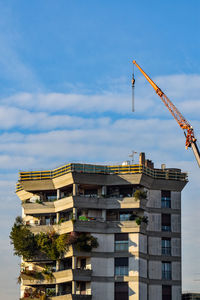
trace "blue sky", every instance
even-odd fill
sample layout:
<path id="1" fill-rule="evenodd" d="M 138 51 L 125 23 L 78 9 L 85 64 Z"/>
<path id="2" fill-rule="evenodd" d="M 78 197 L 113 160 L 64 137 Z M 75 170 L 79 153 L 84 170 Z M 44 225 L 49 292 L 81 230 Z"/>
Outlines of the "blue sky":
<path id="1" fill-rule="evenodd" d="M 199 283 L 199 268 L 200 264 L 199 251 L 200 242 L 198 221 L 199 215 L 199 169 L 191 152 L 184 149 L 185 140 L 182 132 L 141 74 L 136 69 L 135 112 L 131 113 L 131 86 L 132 60 L 135 59 L 178 107 L 186 118 L 190 121 L 195 129 L 196 135 L 200 141 L 200 122 L 199 118 L 200 104 L 200 38 L 199 34 L 200 22 L 200 2 L 196 0 L 140 1 L 93 1 L 12 0 L 0 2 L 0 171 L 1 200 L 0 221 L 1 226 L 0 257 L 1 262 L 0 281 L 0 298 L 7 300 L 15 299 L 20 287 L 16 284 L 19 268 L 19 260 L 12 255 L 12 249 L 9 245 L 8 235 L 16 215 L 21 213 L 20 203 L 14 192 L 19 169 L 34 170 L 54 168 L 67 162 L 120 163 L 127 159 L 132 150 L 146 152 L 148 157 L 154 161 L 158 168 L 162 162 L 169 167 L 179 167 L 189 172 L 189 182 L 183 193 L 182 227 L 183 231 L 183 290 L 196 290 L 200 292 Z"/>

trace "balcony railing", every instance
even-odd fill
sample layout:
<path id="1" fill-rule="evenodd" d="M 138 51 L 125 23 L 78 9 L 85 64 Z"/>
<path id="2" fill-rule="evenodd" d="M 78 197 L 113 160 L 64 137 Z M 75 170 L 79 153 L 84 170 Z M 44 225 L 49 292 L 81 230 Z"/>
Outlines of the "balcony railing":
<path id="1" fill-rule="evenodd" d="M 68 294 L 64 295 L 56 296 L 52 297 L 48 297 L 47 300 L 90 300 L 92 299 L 92 295 L 87 295 L 71 294 Z"/>
<path id="2" fill-rule="evenodd" d="M 22 190 L 22 185 L 21 187 L 20 181 L 36 180 L 42 180 L 53 179 L 60 176 L 73 172 L 85 173 L 108 174 L 144 174 L 153 178 L 158 179 L 176 180 L 181 181 L 187 181 L 187 173 L 183 173 L 178 170 L 173 170 L 167 169 L 163 170 L 159 169 L 152 169 L 139 164 L 123 166 L 122 165 L 112 166 L 95 165 L 85 164 L 71 163 L 58 168 L 53 170 L 42 171 L 20 172 L 19 175 L 19 181 L 16 187 L 16 191 Z"/>

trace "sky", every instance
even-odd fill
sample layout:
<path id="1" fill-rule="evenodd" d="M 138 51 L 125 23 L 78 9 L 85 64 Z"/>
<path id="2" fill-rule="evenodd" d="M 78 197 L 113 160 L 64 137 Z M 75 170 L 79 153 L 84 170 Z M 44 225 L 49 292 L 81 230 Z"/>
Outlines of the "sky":
<path id="1" fill-rule="evenodd" d="M 0 0 L 0 185 L 1 189 L 0 214 L 1 235 L 0 242 L 0 298 L 6 300 L 14 300 L 19 298 L 19 286 L 17 282 L 20 261 L 13 253 L 9 240 L 9 233 L 16 216 L 21 214 L 21 204 L 14 192 L 19 170 L 42 170 L 54 168 L 69 162 L 77 162 L 109 164 L 120 164 L 129 158 L 131 151 L 146 152 L 146 156 L 155 162 L 157 168 L 164 162 L 168 167 L 177 167 L 188 172 L 189 181 L 182 195 L 182 217 L 183 291 L 200 291 L 200 259 L 199 252 L 200 244 L 199 225 L 198 221 L 200 208 L 199 197 L 199 169 L 191 150 L 185 151 L 185 139 L 183 133 L 152 88 L 145 80 L 139 71 L 135 69 L 135 113 L 131 110 L 131 78 L 133 69 L 132 60 L 136 60 L 173 102 L 194 127 L 196 136 L 200 141 L 200 36 L 198 32 L 200 27 L 200 2 L 196 0 L 157 1 L 137 0 L 116 1 L 67 0 L 12 0 L 4 1 Z M 138 161 L 137 153 L 134 162 Z"/>

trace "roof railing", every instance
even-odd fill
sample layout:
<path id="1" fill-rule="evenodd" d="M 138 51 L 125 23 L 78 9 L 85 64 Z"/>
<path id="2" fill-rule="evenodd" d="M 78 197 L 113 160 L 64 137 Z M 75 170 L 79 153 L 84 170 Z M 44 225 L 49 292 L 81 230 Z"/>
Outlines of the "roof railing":
<path id="1" fill-rule="evenodd" d="M 106 174 L 135 174 L 142 173 L 153 178 L 158 179 L 185 181 L 187 181 L 187 173 L 182 173 L 181 171 L 177 170 L 163 169 L 165 170 L 159 169 L 152 169 L 143 165 L 138 164 L 132 165 L 116 165 L 112 166 L 96 165 L 87 164 L 71 163 L 73 164 L 68 164 L 53 170 L 23 172 L 19 172 L 19 181 L 16 187 L 16 191 L 20 191 L 22 188 L 20 181 L 39 180 L 44 180 L 53 179 L 71 172 L 87 173 Z"/>

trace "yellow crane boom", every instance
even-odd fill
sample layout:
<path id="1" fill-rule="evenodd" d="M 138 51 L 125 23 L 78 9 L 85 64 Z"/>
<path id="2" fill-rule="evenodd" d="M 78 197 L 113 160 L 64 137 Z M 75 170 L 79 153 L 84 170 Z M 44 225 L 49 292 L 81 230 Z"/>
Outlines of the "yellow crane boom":
<path id="1" fill-rule="evenodd" d="M 195 157 L 200 168 L 200 153 L 196 143 L 196 139 L 194 133 L 193 127 L 190 124 L 183 116 L 176 107 L 164 93 L 153 81 L 144 71 L 136 62 L 137 61 L 133 60 L 133 64 L 137 66 L 137 67 L 151 85 L 154 89 L 163 102 L 179 125 L 183 130 L 186 138 L 185 148 L 188 149 L 188 147 L 191 147 L 195 156 Z M 135 82 L 134 78 L 133 77 L 132 82 L 133 86 Z"/>

